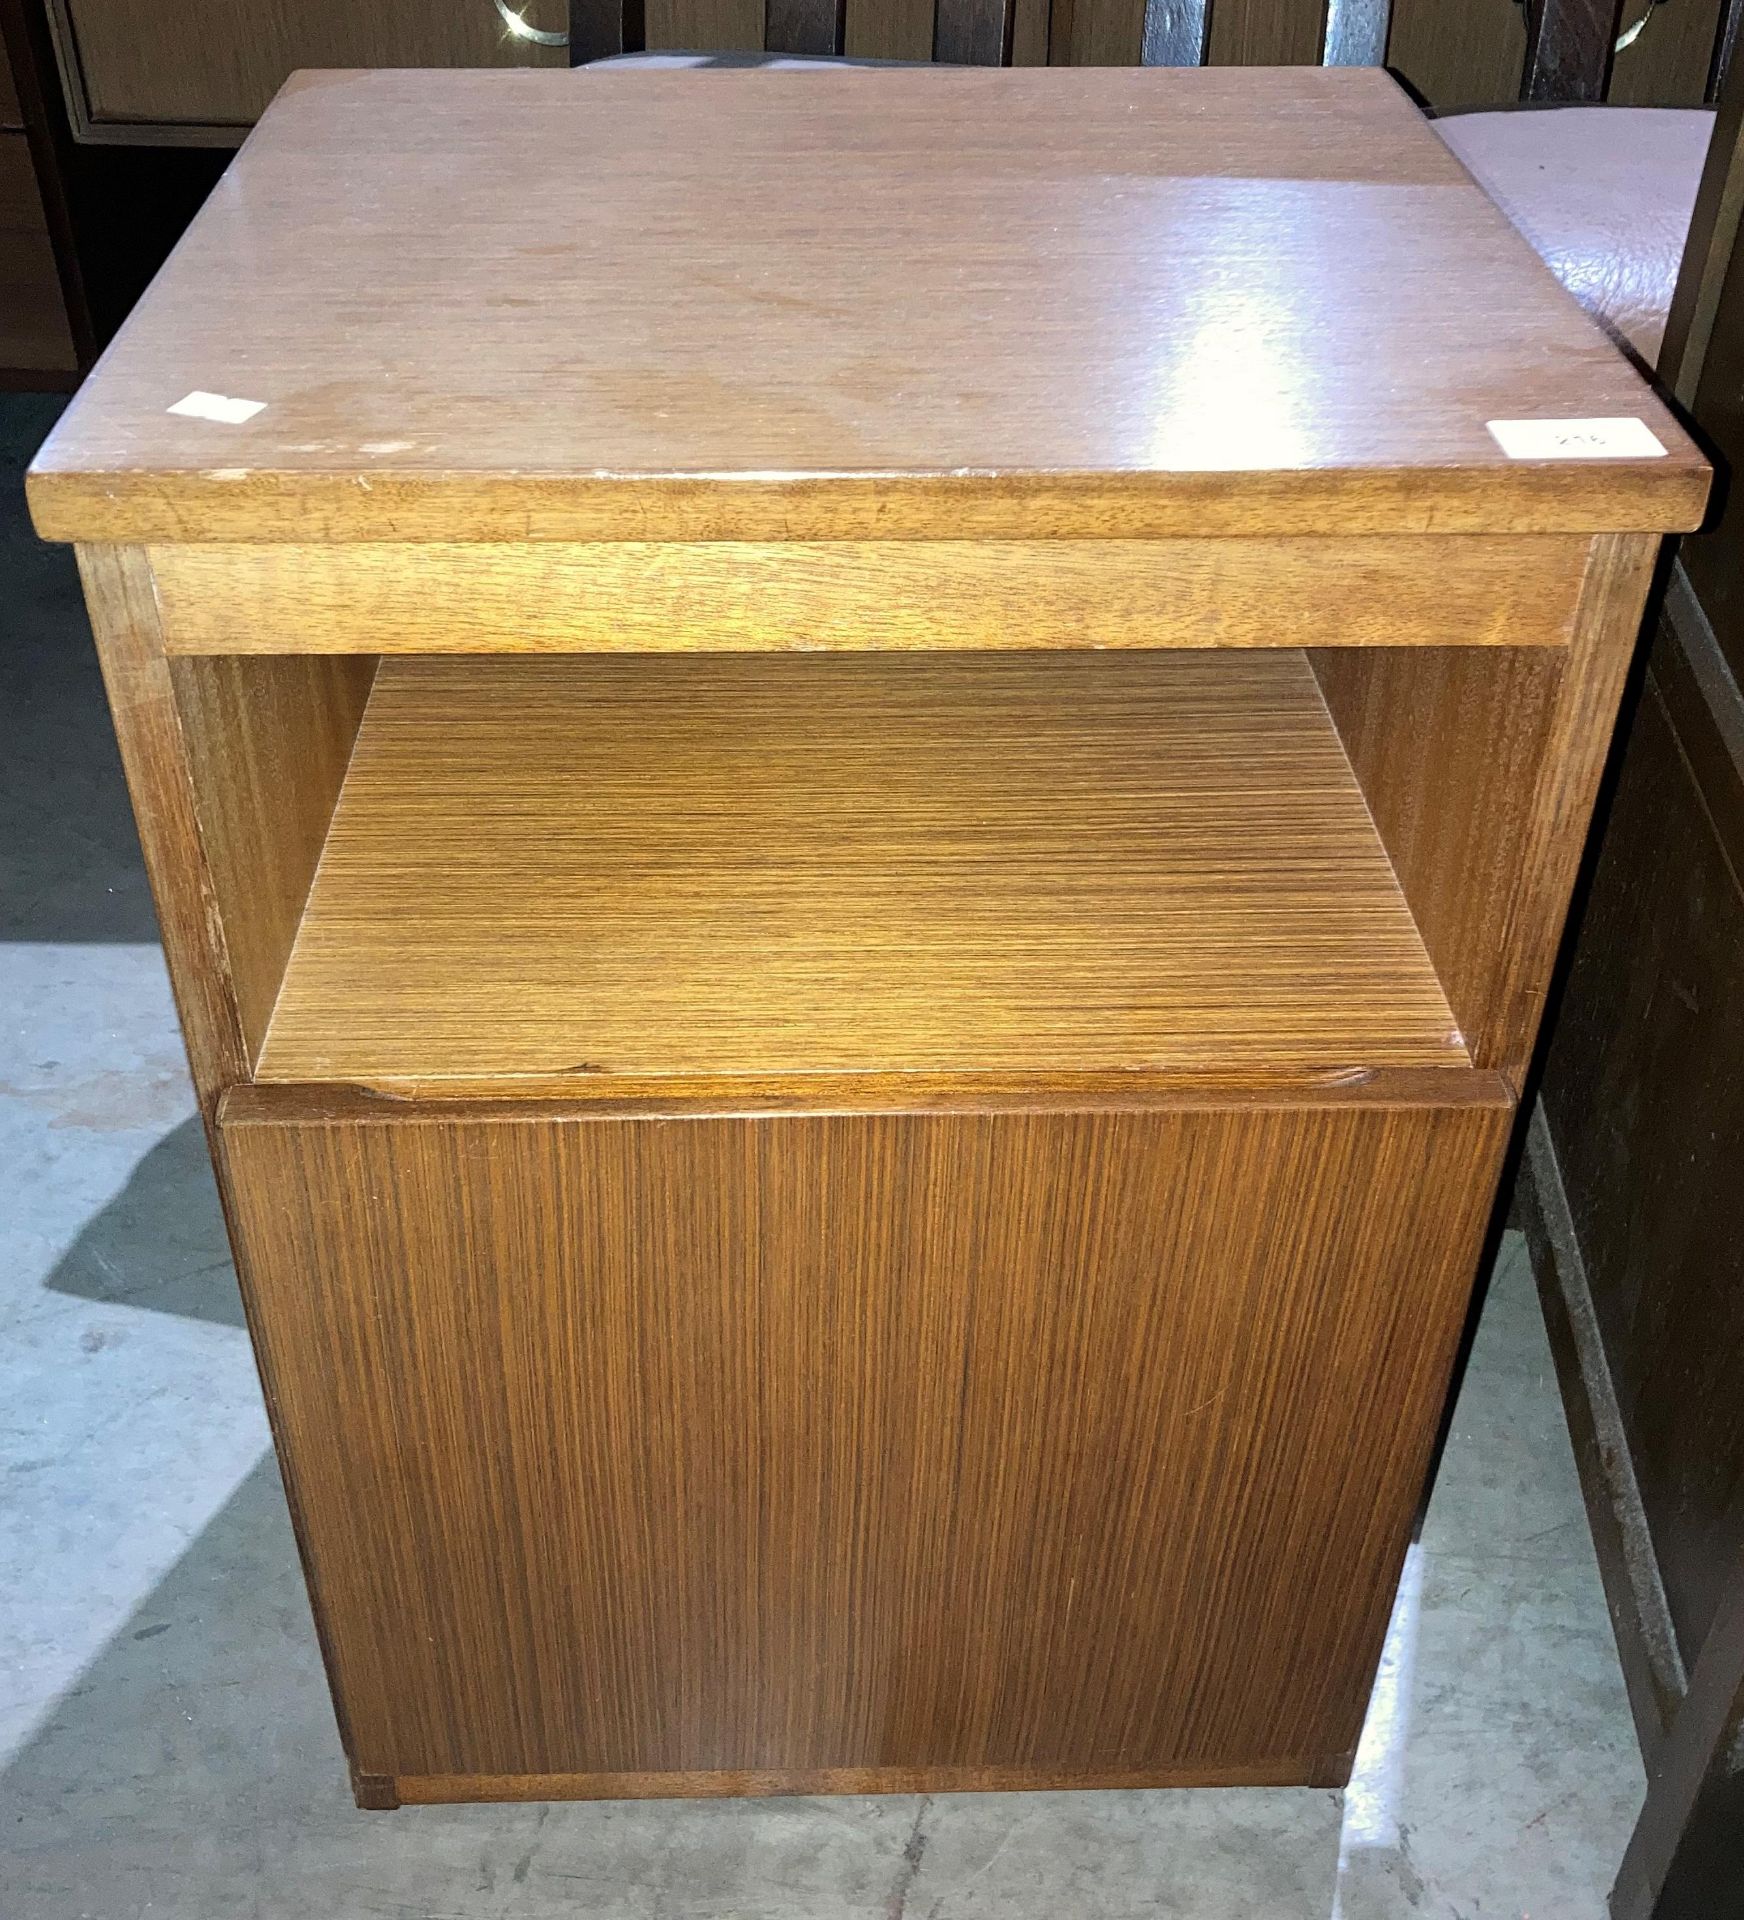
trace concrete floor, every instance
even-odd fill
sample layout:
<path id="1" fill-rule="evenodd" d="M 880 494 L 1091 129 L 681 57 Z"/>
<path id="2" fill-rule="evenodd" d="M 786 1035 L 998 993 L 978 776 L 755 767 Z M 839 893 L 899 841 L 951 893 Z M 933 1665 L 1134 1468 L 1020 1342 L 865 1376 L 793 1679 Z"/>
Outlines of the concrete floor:
<path id="1" fill-rule="evenodd" d="M 1644 1787 L 1531 1281 L 1513 1244 L 1496 1273 L 1422 1540 L 1412 1553 L 1356 1779 L 1348 1792 L 1260 1790 L 354 1811 L 345 1781 L 71 562 L 35 544 L 22 514 L 18 474 L 55 410 L 51 402 L 0 398 L 0 1514 L 0 1916 L 5 1920 L 305 1920 L 306 1915 L 491 1920 L 600 1915 L 639 1920 L 954 1920 L 1137 1916 L 1596 1920 Z"/>

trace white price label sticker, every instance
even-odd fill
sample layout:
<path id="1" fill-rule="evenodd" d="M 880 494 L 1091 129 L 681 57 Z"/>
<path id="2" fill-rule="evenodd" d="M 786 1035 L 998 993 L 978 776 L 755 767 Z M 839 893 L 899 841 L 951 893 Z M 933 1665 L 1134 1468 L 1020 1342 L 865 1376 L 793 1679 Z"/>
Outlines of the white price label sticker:
<path id="1" fill-rule="evenodd" d="M 1532 460 L 1630 459 L 1664 457 L 1668 451 L 1643 420 L 1633 417 L 1614 418 L 1495 420 L 1487 423 L 1490 434 L 1510 459 Z"/>
<path id="2" fill-rule="evenodd" d="M 246 422 L 265 408 L 265 402 L 230 397 L 198 390 L 188 394 L 165 410 L 169 413 L 234 425 Z"/>

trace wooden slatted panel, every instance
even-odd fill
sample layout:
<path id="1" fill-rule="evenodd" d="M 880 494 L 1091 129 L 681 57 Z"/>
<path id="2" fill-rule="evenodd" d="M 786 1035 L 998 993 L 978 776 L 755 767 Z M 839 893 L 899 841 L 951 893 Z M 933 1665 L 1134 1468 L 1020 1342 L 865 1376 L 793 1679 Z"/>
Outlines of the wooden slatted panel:
<path id="1" fill-rule="evenodd" d="M 1705 97 L 1721 22 L 1721 0 L 1679 0 L 1673 5 L 1653 4 L 1635 40 L 1616 54 L 1607 99 L 1611 104 L 1692 107 Z M 1626 0 L 1624 15 L 1625 28 L 1641 20 L 1652 0 Z"/>
<path id="2" fill-rule="evenodd" d="M 1139 61 L 1143 20 L 1143 0 L 1055 0 L 1052 57 L 1057 63 L 1090 66 L 1135 64 Z"/>
<path id="3" fill-rule="evenodd" d="M 652 49 L 679 48 L 703 51 L 761 51 L 765 26 L 765 0 L 647 0 L 647 44 Z"/>
<path id="4" fill-rule="evenodd" d="M 844 51 L 844 0 L 766 0 L 765 46 L 769 51 L 797 55 L 836 55 Z"/>
<path id="5" fill-rule="evenodd" d="M 845 41 L 846 51 L 852 57 L 924 61 L 932 57 L 934 0 L 847 0 Z"/>
<path id="6" fill-rule="evenodd" d="M 1318 64 L 1321 58 L 1326 0 L 1214 0 L 1210 37 L 1210 62 L 1214 65 L 1241 65 L 1264 66 Z"/>
<path id="7" fill-rule="evenodd" d="M 1622 0 L 1533 0 L 1528 26 L 1524 94 L 1529 100 L 1549 102 L 1599 101 L 1605 98 L 1622 9 Z"/>
<path id="8" fill-rule="evenodd" d="M 1516 100 L 1520 91 L 1526 40 L 1524 17 L 1515 0 L 1463 0 L 1455 7 L 1442 0 L 1394 0 L 1388 50 L 1388 65 L 1439 111 L 1498 105 Z"/>
<path id="9" fill-rule="evenodd" d="M 1045 66 L 1049 62 L 1052 22 L 1052 8 L 1049 0 L 1015 0 L 1011 44 L 1011 64 L 1015 66 Z"/>
<path id="10" fill-rule="evenodd" d="M 1012 0 L 939 0 L 934 30 L 934 59 L 944 63 L 984 65 L 1004 65 L 1008 54 L 1012 22 Z"/>
<path id="11" fill-rule="evenodd" d="M 642 0 L 571 0 L 569 19 L 569 48 L 572 65 L 577 65 L 623 53 L 641 50 L 645 42 L 645 18 Z"/>

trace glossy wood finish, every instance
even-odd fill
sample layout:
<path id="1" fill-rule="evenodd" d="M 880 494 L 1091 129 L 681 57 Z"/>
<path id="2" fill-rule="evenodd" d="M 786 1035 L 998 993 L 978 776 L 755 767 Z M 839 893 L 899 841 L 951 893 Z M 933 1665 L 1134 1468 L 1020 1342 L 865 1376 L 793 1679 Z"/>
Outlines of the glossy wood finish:
<path id="1" fill-rule="evenodd" d="M 798 73 L 378 74 L 305 78 L 262 123 L 104 368 L 59 423 L 30 478 L 39 529 L 55 538 L 287 540 L 1108 535 L 1652 529 L 1692 525 L 1707 490 L 1702 460 L 1646 386 L 1566 297 L 1389 80 L 1373 71 L 887 72 Z M 1658 460 L 1510 462 L 1487 420 L 1639 415 L 1671 451 Z M 194 388 L 267 403 L 239 428 L 165 412 Z M 341 224 L 324 217 L 362 170 L 373 188 Z"/>
<path id="2" fill-rule="evenodd" d="M 1315 652 L 1316 672 L 1392 862 L 1476 1063 L 1519 1077 L 1529 1060 L 1657 549 L 1651 540 L 1621 538 L 1596 542 L 1572 649 L 1564 656 L 1512 652 L 1473 672 L 1464 652 Z"/>
<path id="3" fill-rule="evenodd" d="M 396 546 L 179 545 L 151 551 L 169 651 L 196 654 L 824 650 L 1380 647 L 1565 648 L 1572 631 L 1590 544 L 1578 537 L 1404 538 L 1399 539 L 951 542 L 433 544 Z"/>
<path id="4" fill-rule="evenodd" d="M 814 1769 L 852 1769 L 851 1785 L 951 1786 L 1127 1777 L 1325 1778 L 1349 1764 L 1457 1332 L 1509 1107 L 1497 1082 L 1446 1105 L 1159 1106 L 1148 1113 L 673 1121 L 593 1120 L 555 1109 L 485 1113 L 243 1089 L 223 1109 L 223 1157 L 284 1448 L 307 1515 L 312 1568 L 360 1772 L 485 1794 L 527 1774 L 535 1791 L 673 1792 L 720 1771 L 733 1792 L 783 1786 Z"/>
<path id="5" fill-rule="evenodd" d="M 1358 73 L 989 74 L 337 76 L 292 91 L 45 457 L 34 484 L 44 526 L 77 535 L 203 1102 L 222 1105 L 221 1183 L 359 1799 L 1343 1779 L 1414 1511 L 1513 1100 L 1527 1037 L 1657 529 L 1699 512 L 1707 473 L 1641 382 L 1569 306 L 1384 79 Z M 1484 422 L 1550 410 L 1648 416 L 1671 450 L 1663 460 L 1543 465 L 1503 460 Z M 268 402 L 240 429 L 163 414 L 190 386 Z M 574 653 L 627 631 L 717 651 Z M 1041 638 L 1139 639 L 1165 646 L 1041 650 Z M 368 172 L 373 194 L 335 223 L 336 188 Z"/>
<path id="6" fill-rule="evenodd" d="M 1347 1071 L 1385 1065 L 1467 1065 L 1453 1021 L 1300 654 L 1232 656 L 604 659 L 551 662 L 384 660 L 258 1067 L 262 1079 L 378 1082 L 439 1076 L 1155 1070 Z"/>

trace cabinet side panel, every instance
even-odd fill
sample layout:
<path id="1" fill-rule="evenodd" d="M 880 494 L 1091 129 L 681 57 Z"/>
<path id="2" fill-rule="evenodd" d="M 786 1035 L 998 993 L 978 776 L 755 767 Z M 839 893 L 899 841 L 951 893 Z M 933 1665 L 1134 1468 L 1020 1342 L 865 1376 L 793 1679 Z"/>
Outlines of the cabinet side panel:
<path id="1" fill-rule="evenodd" d="M 1659 543 L 1656 536 L 1630 535 L 1595 539 L 1567 654 L 1486 651 L 1481 661 L 1461 649 L 1315 650 L 1309 656 L 1357 777 L 1475 1065 L 1519 1076 L 1530 1056 Z"/>
<path id="2" fill-rule="evenodd" d="M 1062 1781 L 1168 1771 L 1310 1780 L 1354 1747 L 1466 1300 L 1509 1107 L 1320 1107 L 640 1120 L 474 1116 L 299 1118 L 295 1090 L 258 1090 L 230 1104 L 220 1130 L 245 1279 L 358 1769 L 428 1778 L 869 1770 L 1012 1770 Z"/>
<path id="3" fill-rule="evenodd" d="M 221 1090 L 247 1076 L 249 1058 L 232 983 L 225 931 L 201 837 L 187 747 L 167 659 L 149 565 L 139 549 L 87 545 L 78 549 L 78 562 L 195 1085 L 208 1121 Z"/>
<path id="4" fill-rule="evenodd" d="M 225 934 L 239 1018 L 250 1060 L 257 1058 L 338 797 L 376 667 L 375 658 L 341 655 L 322 657 L 208 657 L 173 660 L 170 671 L 189 764 L 206 865 Z"/>
<path id="5" fill-rule="evenodd" d="M 80 569 L 195 1082 L 208 1115 L 220 1091 L 247 1078 L 260 1045 L 337 798 L 376 666 L 373 657 L 166 659 L 159 605 L 148 560 L 137 548 L 82 547 Z"/>

